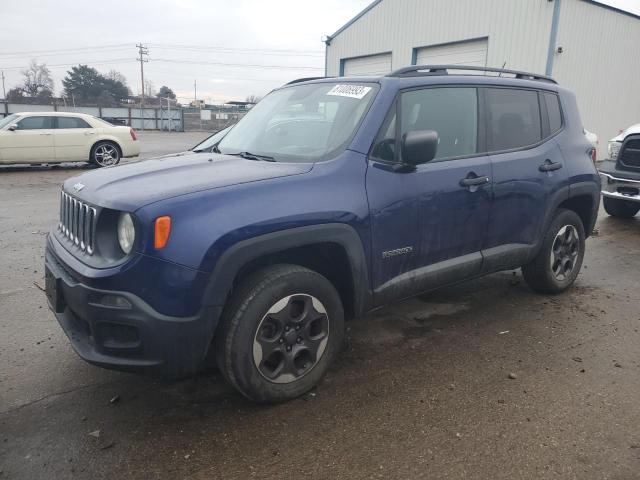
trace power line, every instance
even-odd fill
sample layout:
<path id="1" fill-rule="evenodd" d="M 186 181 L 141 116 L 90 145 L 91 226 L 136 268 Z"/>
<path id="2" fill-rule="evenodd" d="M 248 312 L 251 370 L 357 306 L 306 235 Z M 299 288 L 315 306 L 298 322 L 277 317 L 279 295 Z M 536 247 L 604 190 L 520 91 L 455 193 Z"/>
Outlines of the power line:
<path id="1" fill-rule="evenodd" d="M 130 48 L 131 44 L 112 44 L 110 45 L 106 45 L 90 47 L 78 47 L 59 49 L 36 50 L 15 52 L 0 52 L 0 57 L 14 56 L 33 55 L 45 54 L 68 53 L 84 51 L 88 51 L 105 50 L 125 47 Z"/>
<path id="2" fill-rule="evenodd" d="M 263 68 L 266 69 L 284 69 L 307 70 L 324 70 L 324 67 L 303 66 L 283 65 L 246 64 L 239 64 L 215 62 L 196 61 L 158 58 L 154 58 L 153 62 L 178 63 L 184 64 L 203 65 L 223 66 L 232 67 Z"/>
<path id="3" fill-rule="evenodd" d="M 285 50 L 265 49 L 238 48 L 205 46 L 185 45 L 159 44 L 149 44 L 157 49 L 178 50 L 200 52 L 204 51 L 209 52 L 236 54 L 256 54 L 265 55 L 288 56 L 323 57 L 325 53 L 313 51 Z"/>
<path id="4" fill-rule="evenodd" d="M 129 63 L 137 61 L 128 57 L 124 58 L 120 58 L 108 60 L 98 61 L 90 61 L 86 62 L 84 61 L 69 63 L 60 64 L 46 65 L 48 69 L 49 68 L 66 67 L 80 65 L 103 65 L 117 63 Z M 3 70 L 19 70 L 27 68 L 27 66 L 14 66 L 10 67 L 2 67 Z"/>

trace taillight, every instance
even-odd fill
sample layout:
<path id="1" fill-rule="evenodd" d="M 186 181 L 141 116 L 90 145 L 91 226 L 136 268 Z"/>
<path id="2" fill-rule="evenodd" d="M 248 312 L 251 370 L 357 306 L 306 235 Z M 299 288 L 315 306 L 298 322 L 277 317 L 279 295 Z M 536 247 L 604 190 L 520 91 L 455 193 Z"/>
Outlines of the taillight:
<path id="1" fill-rule="evenodd" d="M 594 164 L 595 166 L 597 159 L 597 150 L 594 148 L 593 147 L 590 151 L 590 154 L 592 161 Z"/>
<path id="2" fill-rule="evenodd" d="M 135 132 L 133 128 L 130 128 L 130 134 L 132 138 L 133 141 L 137 141 L 137 137 Z"/>

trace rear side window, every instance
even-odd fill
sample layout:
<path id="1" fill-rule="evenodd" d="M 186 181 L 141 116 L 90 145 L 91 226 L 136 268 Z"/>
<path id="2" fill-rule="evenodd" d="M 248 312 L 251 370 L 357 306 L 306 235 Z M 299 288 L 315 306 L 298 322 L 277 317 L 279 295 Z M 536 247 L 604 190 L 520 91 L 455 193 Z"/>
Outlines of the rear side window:
<path id="1" fill-rule="evenodd" d="M 545 92 L 542 94 L 544 99 L 548 115 L 549 120 L 550 134 L 553 134 L 562 128 L 562 117 L 560 105 L 559 100 L 557 95 L 549 92 Z"/>
<path id="2" fill-rule="evenodd" d="M 47 129 L 51 129 L 53 122 L 52 123 L 53 117 L 49 116 L 33 116 L 24 118 L 18 122 L 18 130 L 30 130 Z"/>
<path id="3" fill-rule="evenodd" d="M 91 126 L 84 120 L 80 118 L 76 117 L 57 117 L 57 129 L 65 129 L 86 128 L 91 128 Z"/>
<path id="4" fill-rule="evenodd" d="M 432 88 L 409 91 L 402 94 L 400 99 L 401 125 L 401 137 L 408 132 L 423 130 L 432 130 L 438 133 L 439 141 L 435 159 L 463 156 L 477 153 L 478 110 L 477 93 L 477 88 Z"/>
<path id="5" fill-rule="evenodd" d="M 529 90 L 490 88 L 486 90 L 487 118 L 487 139 L 489 151 L 496 151 L 520 148 L 532 145 L 542 140 L 541 118 L 537 92 Z"/>

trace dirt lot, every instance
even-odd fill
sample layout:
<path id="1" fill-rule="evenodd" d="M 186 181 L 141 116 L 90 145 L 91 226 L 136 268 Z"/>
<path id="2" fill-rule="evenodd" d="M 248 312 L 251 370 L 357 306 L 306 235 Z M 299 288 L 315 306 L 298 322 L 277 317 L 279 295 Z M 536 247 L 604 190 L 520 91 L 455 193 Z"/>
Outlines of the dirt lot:
<path id="1" fill-rule="evenodd" d="M 349 341 L 342 356 L 320 387 L 305 398 L 273 407 L 255 406 L 231 390 L 215 373 L 176 383 L 98 369 L 77 358 L 47 307 L 43 292 L 33 283 L 43 285 L 43 251 L 45 234 L 56 222 L 59 183 L 81 168 L 0 168 L 0 479 L 101 478 L 177 479 L 244 478 L 340 478 L 627 479 L 640 479 L 640 292 L 640 218 L 621 222 L 601 215 L 598 236 L 589 239 L 583 271 L 572 291 L 555 297 L 532 294 L 518 273 L 505 272 L 398 304 L 350 324 Z M 194 144 L 205 134 L 144 134 L 143 143 L 146 156 L 180 150 Z"/>

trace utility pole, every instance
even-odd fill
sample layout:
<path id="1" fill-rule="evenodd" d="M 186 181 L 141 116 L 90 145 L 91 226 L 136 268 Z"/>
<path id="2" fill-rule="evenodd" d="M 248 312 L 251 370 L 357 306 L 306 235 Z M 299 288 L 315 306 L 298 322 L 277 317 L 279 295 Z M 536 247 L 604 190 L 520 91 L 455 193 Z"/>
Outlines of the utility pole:
<path id="1" fill-rule="evenodd" d="M 141 89 L 140 108 L 141 126 L 141 130 L 144 130 L 144 110 L 143 112 L 144 104 L 145 91 L 144 78 L 144 69 L 143 65 L 150 60 L 144 56 L 148 57 L 148 48 L 144 47 L 142 43 L 135 45 L 138 49 L 139 56 L 136 60 L 140 62 L 141 76 Z"/>
<path id="2" fill-rule="evenodd" d="M 194 106 L 197 105 L 197 80 L 194 80 Z"/>
<path id="3" fill-rule="evenodd" d="M 2 80 L 3 96 L 3 98 L 6 102 L 6 94 L 5 83 L 5 79 L 4 72 L 2 71 L 0 71 L 0 73 Z"/>

